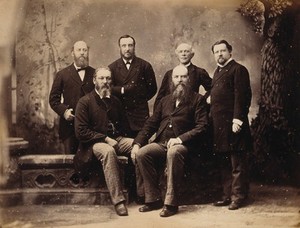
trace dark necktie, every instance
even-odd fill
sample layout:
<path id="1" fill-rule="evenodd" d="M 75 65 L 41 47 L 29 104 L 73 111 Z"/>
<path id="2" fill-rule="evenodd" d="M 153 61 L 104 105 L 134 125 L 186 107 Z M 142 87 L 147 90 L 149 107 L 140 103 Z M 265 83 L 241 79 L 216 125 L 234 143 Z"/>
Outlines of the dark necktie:
<path id="1" fill-rule="evenodd" d="M 77 68 L 77 72 L 80 72 L 82 70 L 86 70 L 86 68 Z"/>
<path id="2" fill-rule="evenodd" d="M 110 98 L 106 97 L 103 97 L 102 99 L 107 109 L 108 112 L 111 108 L 111 102 Z"/>
<path id="3" fill-rule="evenodd" d="M 129 71 L 130 65 L 131 63 L 128 61 L 126 63 L 126 67 Z"/>

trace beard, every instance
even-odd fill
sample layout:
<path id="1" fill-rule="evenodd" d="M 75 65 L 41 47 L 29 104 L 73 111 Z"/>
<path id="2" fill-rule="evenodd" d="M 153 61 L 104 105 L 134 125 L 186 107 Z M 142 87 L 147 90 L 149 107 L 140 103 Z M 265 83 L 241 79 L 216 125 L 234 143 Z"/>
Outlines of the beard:
<path id="1" fill-rule="evenodd" d="M 111 96 L 111 89 L 110 84 L 107 83 L 102 85 L 101 86 L 97 84 L 95 86 L 96 89 L 102 98 L 103 97 Z"/>
<path id="2" fill-rule="evenodd" d="M 74 56 L 74 61 L 77 67 L 83 68 L 87 67 L 89 63 L 89 59 L 88 57 L 80 56 L 78 57 Z"/>
<path id="3" fill-rule="evenodd" d="M 178 84 L 175 86 L 172 81 L 171 87 L 172 95 L 172 96 L 174 100 L 178 100 L 183 103 L 187 103 L 190 98 L 191 93 L 192 91 L 190 86 L 189 83 L 182 83 Z"/>
<path id="4" fill-rule="evenodd" d="M 123 54 L 120 50 L 120 53 L 121 57 L 125 59 L 125 60 L 129 60 L 134 58 L 133 57 L 135 56 L 135 51 L 131 52 L 132 51 L 128 51 L 125 53 Z"/>

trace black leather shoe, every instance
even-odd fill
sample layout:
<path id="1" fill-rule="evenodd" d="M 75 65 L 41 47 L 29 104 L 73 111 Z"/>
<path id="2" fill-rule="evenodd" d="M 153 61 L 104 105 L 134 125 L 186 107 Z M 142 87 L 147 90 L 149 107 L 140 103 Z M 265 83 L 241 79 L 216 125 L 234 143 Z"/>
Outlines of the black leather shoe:
<path id="1" fill-rule="evenodd" d="M 228 209 L 231 210 L 235 210 L 239 209 L 242 205 L 242 202 L 240 201 L 232 201 L 229 206 Z"/>
<path id="2" fill-rule="evenodd" d="M 116 205 L 115 204 L 115 209 L 116 213 L 120 216 L 127 216 L 128 214 L 128 212 L 126 207 L 124 203 L 120 203 Z"/>
<path id="3" fill-rule="evenodd" d="M 219 201 L 214 202 L 213 205 L 216 206 L 226 206 L 230 205 L 231 201 L 228 197 L 227 199 Z"/>
<path id="4" fill-rule="evenodd" d="M 145 204 L 145 197 L 143 196 L 136 196 L 135 202 L 137 203 L 135 204 L 141 205 Z"/>
<path id="5" fill-rule="evenodd" d="M 163 207 L 163 204 L 161 200 L 159 200 L 154 202 L 148 203 L 147 203 L 142 207 L 139 208 L 139 212 L 148 212 L 150 211 L 159 209 Z"/>
<path id="6" fill-rule="evenodd" d="M 165 205 L 160 213 L 160 217 L 169 217 L 175 215 L 178 211 L 178 206 L 175 206 Z"/>

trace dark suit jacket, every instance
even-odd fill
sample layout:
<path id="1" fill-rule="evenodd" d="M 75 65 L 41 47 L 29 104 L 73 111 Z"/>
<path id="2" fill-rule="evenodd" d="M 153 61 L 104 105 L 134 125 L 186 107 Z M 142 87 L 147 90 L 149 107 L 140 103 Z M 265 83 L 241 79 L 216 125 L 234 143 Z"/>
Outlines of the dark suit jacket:
<path id="1" fill-rule="evenodd" d="M 81 97 L 90 92 L 94 89 L 93 76 L 95 69 L 89 66 L 87 68 L 85 71 L 85 76 L 83 81 L 81 81 L 80 77 L 73 64 L 65 68 L 58 72 L 54 80 L 50 94 L 49 98 L 49 102 L 52 109 L 60 116 L 59 129 L 59 137 L 63 140 L 74 134 L 74 125 L 73 121 L 66 121 L 63 116 L 66 109 L 73 108 L 74 112 L 78 101 Z M 61 103 L 61 98 L 63 95 L 63 103 Z"/>
<path id="2" fill-rule="evenodd" d="M 158 141 L 160 136 L 165 129 L 172 123 L 172 128 L 176 138 L 177 136 L 182 140 L 183 144 L 189 147 L 196 145 L 200 135 L 205 132 L 208 123 L 207 116 L 207 112 L 205 99 L 199 94 L 193 92 L 189 99 L 189 103 L 184 104 L 180 104 L 175 109 L 175 102 L 171 95 L 169 95 L 161 99 L 161 100 L 154 112 L 152 116 L 146 121 L 145 125 L 138 135 L 134 140 L 134 142 L 143 146 L 148 143 L 149 138 L 156 132 L 156 136 L 154 142 Z"/>
<path id="3" fill-rule="evenodd" d="M 126 117 L 124 117 L 123 112 L 122 105 L 119 99 L 115 96 L 111 96 L 110 102 L 105 103 L 94 90 L 93 91 L 80 99 L 78 103 L 76 108 L 75 125 L 75 134 L 79 141 L 79 147 L 77 152 L 74 158 L 74 164 L 77 170 L 81 172 L 87 172 L 90 163 L 93 159 L 93 154 L 92 147 L 95 143 L 100 142 L 104 142 L 104 138 L 108 136 L 108 120 L 110 120 L 114 125 L 117 131 L 116 137 L 119 135 L 125 135 L 126 127 Z"/>
<path id="4" fill-rule="evenodd" d="M 196 66 L 191 63 L 188 67 L 188 73 L 192 90 L 197 93 L 199 92 L 199 87 L 202 85 L 206 91 L 211 91 L 210 90 L 211 88 L 211 84 L 212 80 L 206 70 L 202 68 Z M 171 93 L 170 90 L 170 85 L 172 81 L 172 70 L 168 70 L 170 71 L 167 71 L 163 78 L 159 91 L 155 100 L 154 106 L 154 110 L 156 108 L 160 100 L 165 96 Z M 205 95 L 206 99 L 208 97 L 209 93 L 207 92 Z"/>
<path id="5" fill-rule="evenodd" d="M 211 96 L 211 113 L 214 135 L 214 149 L 217 151 L 245 150 L 249 148 L 251 141 L 248 117 L 249 108 L 251 103 L 251 91 L 249 75 L 248 71 L 245 67 L 233 60 L 220 71 L 219 68 L 215 71 L 212 83 Z M 232 122 L 234 118 L 243 121 L 242 130 L 238 133 L 232 133 Z"/>
<path id="6" fill-rule="evenodd" d="M 157 90 L 157 86 L 154 72 L 150 63 L 140 58 L 134 57 L 130 67 L 129 72 L 127 69 L 122 59 L 122 57 L 109 65 L 112 73 L 112 93 L 120 99 L 124 107 L 126 116 L 129 122 L 131 130 L 135 131 L 139 131 L 143 126 L 145 121 L 149 116 L 149 111 L 148 102 L 155 94 Z M 121 95 L 121 87 L 124 87 L 125 93 Z"/>

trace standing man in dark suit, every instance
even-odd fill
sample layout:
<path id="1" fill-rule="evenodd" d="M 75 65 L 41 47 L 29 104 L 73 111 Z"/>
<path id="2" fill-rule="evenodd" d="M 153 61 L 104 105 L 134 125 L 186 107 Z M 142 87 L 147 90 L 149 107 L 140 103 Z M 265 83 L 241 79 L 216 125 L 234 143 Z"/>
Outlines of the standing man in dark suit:
<path id="1" fill-rule="evenodd" d="M 79 147 L 74 159 L 75 168 L 79 171 L 79 174 L 86 173 L 91 166 L 92 161 L 96 161 L 102 165 L 103 170 L 108 190 L 109 190 L 112 202 L 115 206 L 116 213 L 121 216 L 126 216 L 128 213 L 125 203 L 125 195 L 124 197 L 120 176 L 117 156 L 122 154 L 129 156 L 132 148 L 133 139 L 124 137 L 124 131 L 126 127 L 124 124 L 127 120 L 124 118 L 122 105 L 118 98 L 112 95 L 110 87 L 111 81 L 111 71 L 107 68 L 98 68 L 95 73 L 94 80 L 95 86 L 95 90 L 80 99 L 76 108 L 75 125 L 75 129 L 76 135 L 80 142 Z"/>
<path id="2" fill-rule="evenodd" d="M 190 45 L 186 43 L 182 43 L 177 46 L 175 53 L 179 61 L 179 63 L 187 67 L 189 76 L 189 78 L 192 90 L 197 93 L 199 92 L 199 86 L 203 86 L 206 91 L 205 97 L 208 97 L 210 89 L 211 89 L 211 82 L 212 80 L 205 69 L 195 66 L 191 61 L 191 60 L 194 56 L 194 51 L 191 45 Z M 169 94 L 170 94 L 170 85 L 172 82 L 172 70 L 168 70 L 164 76 L 158 93 L 154 104 L 154 109 L 156 108 L 160 100 L 165 96 Z"/>
<path id="3" fill-rule="evenodd" d="M 134 140 L 131 155 L 133 160 L 136 159 L 144 182 L 145 192 L 145 205 L 139 209 L 140 213 L 160 209 L 163 205 L 158 180 L 159 180 L 157 168 L 161 168 L 167 166 L 167 184 L 166 195 L 164 201 L 164 206 L 160 214 L 161 217 L 168 217 L 176 214 L 178 210 L 179 190 L 184 173 L 184 165 L 188 154 L 192 148 L 196 148 L 200 137 L 206 129 L 207 123 L 207 117 L 206 102 L 203 96 L 198 93 L 193 92 L 189 82 L 188 71 L 185 66 L 179 65 L 173 69 L 172 78 L 172 93 L 161 99 L 153 114 L 146 122 L 143 128 Z M 155 133 L 157 133 L 153 143 L 148 144 L 148 139 Z"/>
<path id="4" fill-rule="evenodd" d="M 211 114 L 213 129 L 213 148 L 218 157 L 221 167 L 223 183 L 223 199 L 214 203 L 215 206 L 225 206 L 229 205 L 229 210 L 235 210 L 241 207 L 244 203 L 248 193 L 247 164 L 247 153 L 251 148 L 251 139 L 248 115 L 252 95 L 248 70 L 242 65 L 232 59 L 232 46 L 225 40 L 221 40 L 212 45 L 212 51 L 218 66 L 214 74 L 211 92 Z"/>
<path id="5" fill-rule="evenodd" d="M 89 48 L 84 41 L 78 41 L 74 43 L 71 53 L 74 59 L 74 63 L 58 72 L 54 80 L 50 94 L 49 98 L 49 102 L 52 109 L 58 114 L 60 118 L 59 127 L 59 136 L 63 143 L 64 144 L 65 154 L 75 154 L 77 150 L 78 146 L 78 141 L 75 136 L 74 127 L 75 108 L 79 99 L 86 94 L 90 92 L 94 89 L 93 79 L 94 69 L 88 65 L 89 63 Z"/>
<path id="6" fill-rule="evenodd" d="M 144 60 L 135 56 L 135 47 L 136 43 L 134 37 L 127 35 L 119 37 L 119 45 L 121 58 L 109 65 L 112 73 L 112 94 L 117 96 L 121 101 L 124 107 L 126 116 L 129 122 L 130 128 L 129 136 L 135 137 L 142 127 L 149 116 L 149 112 L 148 101 L 154 96 L 157 91 L 157 86 L 154 72 L 151 64 Z"/>

